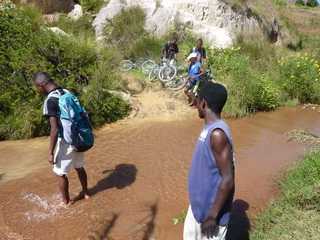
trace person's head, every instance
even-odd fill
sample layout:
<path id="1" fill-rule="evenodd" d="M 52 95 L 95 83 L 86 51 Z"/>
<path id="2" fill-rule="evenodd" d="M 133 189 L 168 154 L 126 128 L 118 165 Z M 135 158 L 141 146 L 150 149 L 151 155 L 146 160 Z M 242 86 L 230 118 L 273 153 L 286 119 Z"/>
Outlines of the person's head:
<path id="1" fill-rule="evenodd" d="M 44 72 L 38 72 L 33 75 L 33 81 L 35 85 L 39 91 L 40 92 L 44 94 L 48 93 L 55 85 L 54 81 L 51 78 L 48 73 Z"/>
<path id="2" fill-rule="evenodd" d="M 196 52 L 192 52 L 188 57 L 187 60 L 192 63 L 196 62 L 198 59 L 198 54 Z"/>
<path id="3" fill-rule="evenodd" d="M 176 44 L 178 41 L 178 39 L 177 34 L 173 34 L 172 39 L 171 37 L 171 42 Z"/>
<path id="4" fill-rule="evenodd" d="M 197 48 L 202 48 L 203 46 L 203 41 L 200 37 L 197 41 Z"/>
<path id="5" fill-rule="evenodd" d="M 214 113 L 216 116 L 220 117 L 222 111 L 225 104 L 227 100 L 228 94 L 226 88 L 222 85 L 217 83 L 209 82 L 202 86 L 198 96 L 197 102 L 197 106 L 198 112 L 200 118 L 204 118 L 210 114 Z"/>

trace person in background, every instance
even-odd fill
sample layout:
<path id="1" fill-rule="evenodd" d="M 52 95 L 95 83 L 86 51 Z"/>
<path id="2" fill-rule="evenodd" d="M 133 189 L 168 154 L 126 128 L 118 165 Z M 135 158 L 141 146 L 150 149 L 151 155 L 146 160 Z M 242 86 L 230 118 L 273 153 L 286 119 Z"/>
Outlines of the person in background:
<path id="1" fill-rule="evenodd" d="M 197 101 L 197 108 L 199 117 L 204 120 L 204 126 L 201 132 L 193 154 L 193 157 L 189 174 L 189 194 L 190 206 L 185 220 L 183 240 L 225 240 L 228 228 L 235 189 L 233 153 L 233 144 L 230 127 L 221 118 L 221 113 L 227 100 L 227 90 L 223 85 L 211 82 L 207 82 L 200 91 Z"/>
<path id="2" fill-rule="evenodd" d="M 203 46 L 203 40 L 200 38 L 197 40 L 196 47 L 193 48 L 190 52 L 190 53 L 195 52 L 198 54 L 197 59 L 197 60 L 203 64 L 204 62 L 207 58 L 206 51 L 204 47 Z"/>
<path id="3" fill-rule="evenodd" d="M 164 58 L 169 61 L 170 64 L 173 65 L 177 58 L 177 54 L 179 53 L 179 50 L 177 42 L 178 42 L 178 39 L 175 35 L 171 40 L 166 43 L 162 49 L 161 53 L 161 57 Z"/>
<path id="4" fill-rule="evenodd" d="M 198 61 L 198 55 L 196 52 L 192 52 L 188 57 L 187 59 L 189 63 L 188 74 L 188 78 L 186 86 L 185 91 L 184 91 L 188 98 L 188 102 L 190 106 L 193 106 L 195 102 L 195 95 L 198 89 L 199 83 L 201 77 L 204 73 L 204 71 L 202 67 L 201 62 Z"/>

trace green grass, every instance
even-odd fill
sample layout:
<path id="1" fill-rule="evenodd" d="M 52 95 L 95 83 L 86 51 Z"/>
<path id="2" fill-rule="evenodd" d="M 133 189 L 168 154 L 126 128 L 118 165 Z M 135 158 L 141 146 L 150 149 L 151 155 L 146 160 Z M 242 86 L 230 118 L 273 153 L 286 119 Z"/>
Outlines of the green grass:
<path id="1" fill-rule="evenodd" d="M 316 151 L 309 154 L 287 173 L 283 180 L 280 183 L 281 195 L 278 200 L 271 203 L 267 210 L 258 217 L 255 225 L 255 229 L 252 233 L 250 239 L 255 240 L 313 240 L 320 239 L 320 151 Z"/>

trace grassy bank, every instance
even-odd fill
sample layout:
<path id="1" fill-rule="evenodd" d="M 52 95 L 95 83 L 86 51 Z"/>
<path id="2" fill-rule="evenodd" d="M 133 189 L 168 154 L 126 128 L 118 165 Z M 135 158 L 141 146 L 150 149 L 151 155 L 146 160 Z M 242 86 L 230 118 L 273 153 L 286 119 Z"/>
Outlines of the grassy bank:
<path id="1" fill-rule="evenodd" d="M 280 183 L 281 194 L 279 199 L 270 204 L 267 210 L 257 218 L 255 229 L 251 235 L 251 240 L 303 240 L 301 239 L 312 240 L 320 239 L 320 151 L 314 151 L 306 156 L 302 161 L 298 163 L 295 167 L 291 169 Z"/>

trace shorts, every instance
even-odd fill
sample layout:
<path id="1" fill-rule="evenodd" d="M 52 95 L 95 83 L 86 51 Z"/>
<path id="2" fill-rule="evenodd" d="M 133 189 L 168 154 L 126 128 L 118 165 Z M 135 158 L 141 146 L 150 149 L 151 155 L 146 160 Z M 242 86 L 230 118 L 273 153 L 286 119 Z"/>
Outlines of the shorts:
<path id="1" fill-rule="evenodd" d="M 196 94 L 199 87 L 199 85 L 200 81 L 194 81 L 196 82 L 189 81 L 186 85 L 186 89 L 194 94 Z"/>
<path id="2" fill-rule="evenodd" d="M 219 229 L 216 235 L 212 238 L 208 238 L 202 235 L 201 230 L 201 226 L 195 219 L 190 206 L 188 210 L 187 216 L 185 220 L 184 227 L 183 240 L 225 240 L 226 238 L 227 230 L 227 226 L 219 226 Z"/>
<path id="3" fill-rule="evenodd" d="M 75 151 L 73 146 L 65 142 L 62 138 L 58 138 L 54 156 L 54 162 L 53 171 L 56 175 L 61 176 L 68 174 L 72 167 L 76 169 L 81 168 L 84 166 L 84 153 L 82 152 L 77 152 Z"/>

